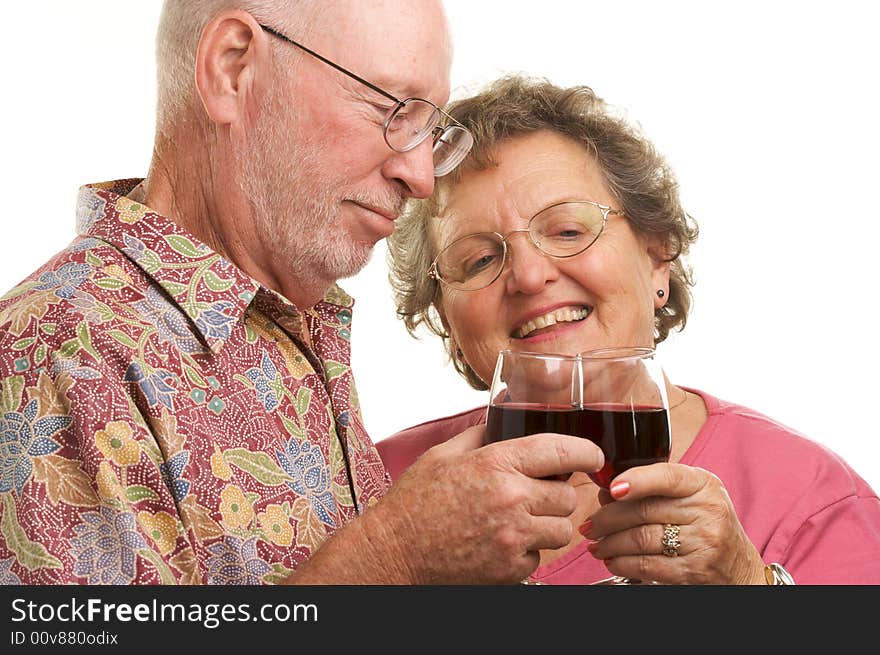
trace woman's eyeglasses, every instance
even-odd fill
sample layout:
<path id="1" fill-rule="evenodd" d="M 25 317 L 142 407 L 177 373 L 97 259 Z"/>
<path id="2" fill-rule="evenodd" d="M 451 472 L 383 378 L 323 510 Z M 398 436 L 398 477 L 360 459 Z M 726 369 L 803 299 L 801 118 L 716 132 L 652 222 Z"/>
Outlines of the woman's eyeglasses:
<path id="1" fill-rule="evenodd" d="M 476 290 L 489 286 L 501 275 L 508 255 L 507 241 L 511 235 L 521 232 L 527 233 L 532 244 L 542 253 L 557 258 L 568 258 L 584 252 L 596 241 L 604 229 L 609 214 L 623 216 L 623 212 L 591 200 L 578 200 L 557 203 L 543 209 L 531 218 L 526 229 L 513 230 L 505 236 L 495 232 L 474 233 L 461 237 L 442 249 L 432 263 L 428 271 L 430 277 L 453 288 L 461 290 Z"/>

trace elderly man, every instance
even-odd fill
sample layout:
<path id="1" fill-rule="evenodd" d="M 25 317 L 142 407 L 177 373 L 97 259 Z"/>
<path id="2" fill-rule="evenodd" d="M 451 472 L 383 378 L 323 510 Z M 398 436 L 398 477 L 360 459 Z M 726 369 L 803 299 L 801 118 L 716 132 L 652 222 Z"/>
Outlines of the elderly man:
<path id="1" fill-rule="evenodd" d="M 428 453 L 393 487 L 361 420 L 349 359 L 352 301 L 334 282 L 362 268 L 376 241 L 390 234 L 405 198 L 430 195 L 435 177 L 450 171 L 469 150 L 472 136 L 437 109 L 449 96 L 450 39 L 440 3 L 397 0 L 299 1 L 167 0 L 157 38 L 159 97 L 154 157 L 147 178 L 87 185 L 80 190 L 75 241 L 0 300 L 0 583 L 78 583 L 349 583 L 513 582 L 525 578 L 538 563 L 538 549 L 565 545 L 572 535 L 573 490 L 552 476 L 601 466 L 601 452 L 586 440 L 548 434 L 480 448 L 482 429 L 471 429 Z"/>

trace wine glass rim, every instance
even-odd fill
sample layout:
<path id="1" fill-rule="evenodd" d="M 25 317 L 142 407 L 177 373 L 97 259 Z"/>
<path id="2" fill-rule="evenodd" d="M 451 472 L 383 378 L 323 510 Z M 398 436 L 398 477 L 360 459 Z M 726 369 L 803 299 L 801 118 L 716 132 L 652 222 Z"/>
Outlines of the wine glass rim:
<path id="1" fill-rule="evenodd" d="M 581 359 L 641 359 L 653 357 L 656 353 L 655 348 L 647 347 L 636 347 L 624 346 L 622 347 L 608 347 L 585 351 L 578 354 Z"/>
<path id="2" fill-rule="evenodd" d="M 581 358 L 581 354 L 569 355 L 558 353 L 552 353 L 514 350 L 509 348 L 500 351 L 499 356 L 506 354 L 529 357 L 532 358 L 565 360 L 577 360 Z"/>

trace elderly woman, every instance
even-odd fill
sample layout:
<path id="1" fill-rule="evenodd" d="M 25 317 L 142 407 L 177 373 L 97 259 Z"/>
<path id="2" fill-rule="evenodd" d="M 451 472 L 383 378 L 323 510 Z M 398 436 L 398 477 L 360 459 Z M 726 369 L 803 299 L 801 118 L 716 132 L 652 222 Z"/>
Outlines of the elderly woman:
<path id="1" fill-rule="evenodd" d="M 691 302 L 692 277 L 684 259 L 698 231 L 680 205 L 675 177 L 661 157 L 635 127 L 616 115 L 588 87 L 560 88 L 544 81 L 509 76 L 478 95 L 452 104 L 448 112 L 474 133 L 476 145 L 457 173 L 438 179 L 433 197 L 413 204 L 388 243 L 398 312 L 411 333 L 422 323 L 443 339 L 456 369 L 475 389 L 486 389 L 500 349 L 571 354 L 611 346 L 654 346 L 685 325 Z M 673 439 L 670 462 L 633 468 L 618 475 L 609 491 L 601 490 L 584 474 L 573 474 L 568 482 L 578 491 L 578 508 L 569 518 L 578 529 L 567 547 L 543 552 L 532 579 L 546 583 L 593 583 L 614 574 L 673 584 L 846 584 L 880 584 L 880 502 L 875 492 L 838 455 L 764 415 L 693 388 L 668 386 Z M 425 450 L 486 419 L 484 407 L 414 426 L 377 444 L 394 479 Z M 559 245 L 560 239 L 589 231 L 576 253 Z"/>

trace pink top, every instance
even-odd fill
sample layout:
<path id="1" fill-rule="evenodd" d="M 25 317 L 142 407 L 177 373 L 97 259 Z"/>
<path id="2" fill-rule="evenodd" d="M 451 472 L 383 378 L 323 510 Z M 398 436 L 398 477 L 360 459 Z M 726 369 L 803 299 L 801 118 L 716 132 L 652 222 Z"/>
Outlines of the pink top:
<path id="1" fill-rule="evenodd" d="M 782 563 L 798 584 L 880 584 L 880 501 L 875 491 L 841 458 L 826 447 L 753 410 L 718 399 L 700 391 L 688 389 L 704 398 L 709 418 L 680 462 L 711 471 L 723 481 L 743 526 L 765 561 Z M 396 479 L 423 451 L 485 420 L 485 406 L 414 426 L 379 442 L 377 447 L 392 478 Z M 585 541 L 556 560 L 537 569 L 532 577 L 540 582 L 558 584 L 587 584 L 610 576 L 609 571 L 587 551 Z"/>

